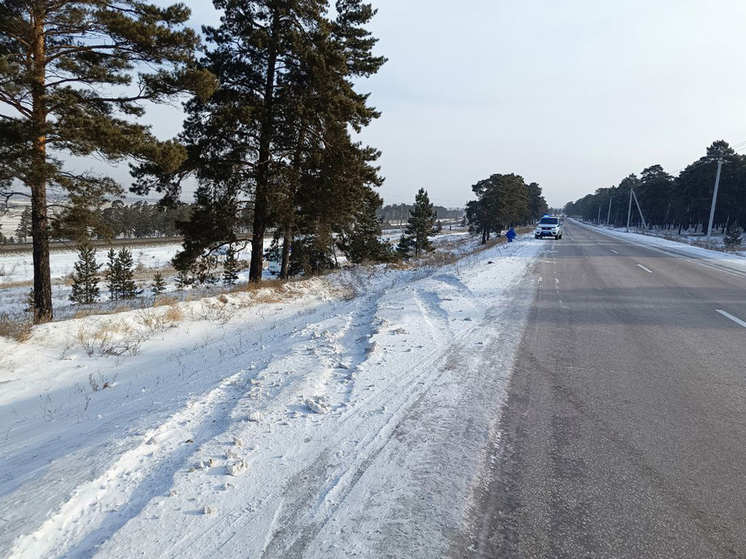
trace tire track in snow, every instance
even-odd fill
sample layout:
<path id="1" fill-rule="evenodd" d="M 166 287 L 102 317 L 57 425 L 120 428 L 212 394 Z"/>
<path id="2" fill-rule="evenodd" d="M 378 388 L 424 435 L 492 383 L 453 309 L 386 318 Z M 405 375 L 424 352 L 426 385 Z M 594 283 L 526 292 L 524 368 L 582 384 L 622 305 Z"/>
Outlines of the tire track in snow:
<path id="1" fill-rule="evenodd" d="M 10 554 L 11 559 L 20 559 L 36 557 L 74 556 L 79 553 L 88 553 L 139 512 L 154 496 L 164 493 L 172 484 L 174 474 L 181 469 L 203 442 L 216 436 L 219 430 L 215 425 L 225 425 L 230 422 L 230 415 L 240 401 L 238 390 L 247 378 L 247 372 L 243 370 L 227 378 L 203 397 L 188 402 L 186 409 L 175 414 L 159 427 L 145 433 L 141 444 L 127 451 L 101 476 L 77 487 L 68 500 L 63 504 L 34 532 L 18 538 Z"/>
<path id="2" fill-rule="evenodd" d="M 429 352 L 414 369 L 417 373 L 396 380 L 383 386 L 371 397 L 355 402 L 354 407 L 344 413 L 338 422 L 337 435 L 325 445 L 325 449 L 311 464 L 299 472 L 286 484 L 287 488 L 303 488 L 293 496 L 285 495 L 275 514 L 282 514 L 278 527 L 265 546 L 262 557 L 303 557 L 314 539 L 344 503 L 346 498 L 392 439 L 397 428 L 412 407 L 416 406 L 447 371 L 445 367 L 438 367 L 437 363 L 445 364 L 453 352 L 453 343 L 461 347 L 471 335 L 477 324 L 455 336 L 449 327 L 449 315 L 438 304 L 440 299 L 435 292 L 425 291 L 428 295 L 422 298 L 423 290 L 415 289 L 414 295 L 416 303 L 433 333 L 432 345 L 437 348 Z M 376 402 L 388 404 L 383 422 L 372 429 L 364 429 L 369 434 L 355 446 L 353 461 L 343 462 L 342 471 L 331 458 L 334 450 L 339 449 L 367 423 L 376 421 L 376 416 L 369 412 L 377 407 Z M 443 328 L 448 332 L 449 344 L 441 344 Z M 439 328 L 434 325 L 436 321 L 441 323 Z"/>

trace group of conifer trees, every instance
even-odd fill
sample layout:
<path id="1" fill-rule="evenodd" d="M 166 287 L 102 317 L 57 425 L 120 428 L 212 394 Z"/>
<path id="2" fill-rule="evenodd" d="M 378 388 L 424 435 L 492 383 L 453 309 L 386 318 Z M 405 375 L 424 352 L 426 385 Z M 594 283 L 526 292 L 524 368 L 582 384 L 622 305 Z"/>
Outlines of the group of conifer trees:
<path id="1" fill-rule="evenodd" d="M 536 183 L 526 184 L 521 176 L 513 174 L 494 174 L 488 178 L 480 181 L 471 187 L 477 199 L 468 202 L 466 208 L 466 219 L 472 234 L 481 235 L 482 243 L 486 243 L 492 233 L 500 234 L 504 229 L 534 222 L 548 211 L 548 206 L 543 196 L 541 187 Z"/>
<path id="2" fill-rule="evenodd" d="M 382 204 L 373 188 L 382 183 L 375 163 L 380 153 L 352 138 L 379 115 L 355 84 L 378 71 L 386 60 L 372 53 L 377 40 L 366 29 L 376 11 L 362 0 L 280 0 L 213 0 L 221 15 L 220 26 L 203 28 L 203 39 L 186 25 L 191 13 L 183 4 L 158 5 L 136 0 L 101 2 L 97 0 L 3 0 L 0 12 L 0 106 L 6 109 L 0 123 L 0 199 L 9 199 L 19 183 L 30 191 L 34 271 L 33 307 L 35 323 L 53 318 L 48 242 L 53 231 L 46 198 L 50 189 L 65 193 L 65 204 L 55 215 L 56 229 L 64 236 L 83 240 L 107 226 L 99 211 L 106 201 L 122 194 L 122 187 L 110 178 L 65 167 L 65 156 L 93 156 L 112 162 L 131 160 L 136 193 L 160 192 L 164 208 L 178 203 L 185 178 L 194 177 L 198 185 L 191 217 L 178 223 L 185 245 L 174 261 L 185 282 L 206 268 L 212 258 L 240 248 L 237 231 L 251 230 L 250 280 L 261 281 L 267 231 L 274 231 L 281 276 L 321 270 L 333 261 L 336 247 L 349 247 L 352 259 L 375 258 L 378 247 L 372 242 L 373 216 Z M 184 132 L 173 141 L 160 141 L 140 119 L 148 103 L 168 103 L 186 95 Z"/>
<path id="3" fill-rule="evenodd" d="M 685 168 L 675 177 L 665 171 L 661 165 L 653 165 L 643 170 L 639 177 L 633 173 L 622 180 L 618 186 L 597 189 L 595 193 L 565 205 L 566 215 L 618 226 L 626 225 L 629 213 L 632 226 L 642 226 L 642 221 L 634 200 L 630 209 L 630 190 L 634 189 L 647 227 L 699 233 L 707 230 L 719 158 L 722 164 L 718 196 L 713 225 L 715 230 L 725 234 L 730 228 L 731 242 L 739 242 L 741 230 L 738 224 L 746 224 L 746 156 L 738 153 L 726 142 L 721 140 L 713 143 L 702 157 Z"/>
<path id="4" fill-rule="evenodd" d="M 202 67 L 214 75 L 220 84 L 216 92 L 207 99 L 194 98 L 186 106 L 187 119 L 180 140 L 189 154 L 178 169 L 165 171 L 146 165 L 137 169 L 136 192 L 147 193 L 152 187 L 164 193 L 167 201 L 178 199 L 183 178 L 194 175 L 198 182 L 192 219 L 178 224 L 184 236 L 184 248 L 173 261 L 176 268 L 198 277 L 205 266 L 211 269 L 227 247 L 234 251 L 244 247 L 236 234 L 242 227 L 251 229 L 249 280 L 261 282 L 265 256 L 265 239 L 270 230 L 273 234 L 271 255 L 278 260 L 281 279 L 300 272 L 315 273 L 335 265 L 336 248 L 353 242 L 382 202 L 373 189 L 382 182 L 374 165 L 380 153 L 355 141 L 352 136 L 379 115 L 368 103 L 368 96 L 355 90 L 354 81 L 375 73 L 386 60 L 372 53 L 376 41 L 365 28 L 376 12 L 361 0 L 337 0 L 332 15 L 327 0 L 287 1 L 221 0 L 214 3 L 223 13 L 220 27 L 204 29 L 208 47 Z"/>
<path id="5" fill-rule="evenodd" d="M 100 281 L 99 272 L 102 265 L 96 262 L 96 250 L 88 239 L 79 241 L 78 248 L 78 259 L 74 265 L 74 271 L 72 279 L 72 290 L 69 299 L 80 304 L 91 304 L 99 301 L 100 293 L 98 285 Z M 116 252 L 112 247 L 107 254 L 107 267 L 104 274 L 110 300 L 131 299 L 140 294 L 134 276 L 134 261 L 131 251 L 125 247 Z M 158 292 L 166 290 L 161 277 Z M 157 276 L 155 282 L 159 281 Z"/>

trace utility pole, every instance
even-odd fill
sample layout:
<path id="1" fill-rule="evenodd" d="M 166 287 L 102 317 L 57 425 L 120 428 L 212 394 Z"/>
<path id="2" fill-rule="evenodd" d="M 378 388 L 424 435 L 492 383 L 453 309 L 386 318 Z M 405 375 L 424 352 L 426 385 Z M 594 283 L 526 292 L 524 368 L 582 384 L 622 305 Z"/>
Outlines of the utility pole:
<path id="1" fill-rule="evenodd" d="M 612 206 L 612 202 L 613 196 L 610 196 L 608 212 L 606 225 L 607 224 L 608 226 L 610 223 L 610 215 Z"/>
<path id="2" fill-rule="evenodd" d="M 633 194 L 636 205 L 639 212 L 643 224 L 643 228 L 647 230 L 647 225 L 644 219 L 644 215 L 643 214 L 636 195 L 633 189 L 631 189 L 631 193 Z"/>
<path id="3" fill-rule="evenodd" d="M 717 199 L 722 166 L 723 162 L 723 158 L 721 156 L 718 160 L 718 165 L 716 179 L 711 207 L 710 216 L 706 239 L 706 244 L 709 245 L 711 240 L 711 234 L 716 206 Z"/>
<path id="4" fill-rule="evenodd" d="M 601 206 L 599 205 L 598 215 L 597 220 L 597 225 L 601 225 L 600 224 Z"/>
<path id="5" fill-rule="evenodd" d="M 630 194 L 629 203 L 628 214 L 627 225 L 626 229 L 628 233 L 629 231 L 630 221 L 631 217 L 632 201 L 632 189 L 630 189 Z"/>

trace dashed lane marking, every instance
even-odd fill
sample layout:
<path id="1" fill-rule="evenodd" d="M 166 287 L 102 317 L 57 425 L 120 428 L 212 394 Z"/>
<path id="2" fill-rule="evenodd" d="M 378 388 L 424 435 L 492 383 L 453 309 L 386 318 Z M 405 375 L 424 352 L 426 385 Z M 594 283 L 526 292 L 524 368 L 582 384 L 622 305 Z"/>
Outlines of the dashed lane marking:
<path id="1" fill-rule="evenodd" d="M 614 249 L 610 249 L 611 251 L 612 252 L 618 255 L 619 253 L 615 250 Z"/>
<path id="2" fill-rule="evenodd" d="M 640 264 L 638 264 L 636 265 L 645 271 L 651 274 L 655 273 L 646 267 Z"/>
<path id="3" fill-rule="evenodd" d="M 716 308 L 716 312 L 738 324 L 743 327 L 746 328 L 746 322 L 745 322 L 738 318 L 725 311 Z"/>

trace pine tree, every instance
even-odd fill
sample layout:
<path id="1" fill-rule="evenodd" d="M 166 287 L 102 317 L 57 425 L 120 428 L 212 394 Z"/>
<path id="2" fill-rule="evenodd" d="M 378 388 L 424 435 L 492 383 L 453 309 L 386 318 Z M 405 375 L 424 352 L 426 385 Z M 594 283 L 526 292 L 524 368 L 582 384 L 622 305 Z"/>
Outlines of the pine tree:
<path id="1" fill-rule="evenodd" d="M 372 164 L 380 154 L 353 141 L 351 132 L 359 132 L 379 115 L 368 103 L 368 96 L 355 91 L 356 78 L 373 75 L 386 60 L 371 53 L 376 41 L 365 28 L 376 11 L 361 0 L 338 0 L 331 20 L 328 0 L 299 0 L 291 3 L 266 0 L 218 0 L 214 5 L 223 12 L 220 28 L 209 28 L 204 32 L 213 49 L 206 54 L 205 65 L 220 79 L 221 87 L 208 101 L 192 100 L 187 107 L 188 116 L 182 137 L 190 157 L 177 172 L 162 173 L 157 169 L 143 169 L 137 188 L 140 194 L 154 187 L 165 192 L 170 200 L 178 199 L 182 177 L 195 173 L 200 184 L 198 209 L 189 225 L 181 224 L 185 240 L 177 268 L 192 266 L 200 259 L 235 241 L 235 232 L 247 215 L 245 200 L 251 200 L 251 245 L 250 281 L 259 282 L 262 278 L 265 231 L 274 226 L 283 236 L 281 277 L 289 275 L 291 246 L 295 240 L 305 247 L 297 247 L 313 270 L 327 265 L 329 232 L 339 233 L 354 220 L 355 205 L 363 190 L 381 183 Z M 230 217 L 213 218 L 226 213 L 235 214 Z"/>
<path id="2" fill-rule="evenodd" d="M 91 304 L 97 301 L 99 297 L 99 290 L 98 286 L 99 280 L 97 273 L 101 265 L 96 263 L 95 256 L 96 252 L 89 239 L 85 238 L 78 243 L 78 259 L 74 266 L 75 271 L 73 277 L 72 292 L 69 299 L 80 304 Z"/>
<path id="3" fill-rule="evenodd" d="M 525 183 L 522 177 L 514 174 L 505 175 L 495 174 L 484 180 L 480 181 L 471 187 L 478 199 L 467 202 L 466 215 L 471 233 L 481 235 L 483 245 L 493 232 L 498 234 L 504 229 L 526 221 L 530 215 L 529 198 L 530 190 Z"/>
<path id="4" fill-rule="evenodd" d="M 176 289 L 179 291 L 184 291 L 188 287 L 192 285 L 193 281 L 189 274 L 189 270 L 179 270 L 177 275 L 176 282 Z"/>
<path id="5" fill-rule="evenodd" d="M 191 13 L 182 3 L 168 6 L 150 4 L 141 0 L 96 1 L 92 0 L 4 0 L 0 12 L 0 106 L 4 115 L 0 122 L 0 184 L 18 181 L 31 191 L 34 255 L 35 323 L 51 320 L 53 316 L 49 248 L 50 226 L 46 192 L 51 186 L 67 192 L 76 217 L 96 215 L 82 210 L 121 192 L 121 187 L 111 179 L 86 172 L 77 174 L 63 169 L 61 151 L 80 156 L 93 155 L 115 161 L 130 157 L 166 168 L 177 168 L 185 156 L 184 150 L 169 142 L 159 142 L 140 118 L 147 102 L 167 102 L 173 95 L 187 91 L 198 91 L 204 98 L 214 90 L 214 80 L 209 72 L 195 69 L 195 51 L 199 44 L 198 34 L 184 26 Z"/>
<path id="6" fill-rule="evenodd" d="M 402 258 L 406 258 L 410 257 L 414 248 L 415 242 L 413 238 L 404 234 L 402 234 L 397 245 L 396 250 L 397 255 Z"/>
<path id="7" fill-rule="evenodd" d="M 383 203 L 382 198 L 370 190 L 364 198 L 355 223 L 345 239 L 344 248 L 351 262 L 356 263 L 367 261 L 387 261 L 391 256 L 391 248 L 388 243 L 381 241 L 381 221 L 377 214 Z"/>
<path id="8" fill-rule="evenodd" d="M 121 298 L 122 294 L 122 279 L 121 264 L 113 247 L 107 253 L 107 267 L 106 276 L 107 286 L 111 300 L 117 300 Z"/>
<path id="9" fill-rule="evenodd" d="M 25 301 L 26 305 L 24 312 L 33 312 L 34 308 L 34 291 L 32 287 L 27 294 Z"/>
<path id="10" fill-rule="evenodd" d="M 289 275 L 295 275 L 302 274 L 309 275 L 318 274 L 336 267 L 336 263 L 334 259 L 333 244 L 331 233 L 328 229 L 323 228 L 319 228 L 315 234 L 305 235 L 294 240 L 289 266 Z"/>
<path id="11" fill-rule="evenodd" d="M 726 247 L 733 247 L 740 246 L 742 241 L 741 238 L 742 230 L 739 225 L 737 220 L 733 220 L 728 226 L 724 239 L 724 243 Z"/>
<path id="12" fill-rule="evenodd" d="M 27 238 L 31 235 L 31 207 L 27 205 L 24 209 L 21 215 L 19 223 L 16 229 L 16 236 L 19 242 L 26 242 Z"/>
<path id="13" fill-rule="evenodd" d="M 154 275 L 153 280 L 151 287 L 152 293 L 156 296 L 162 294 L 166 289 L 166 284 L 164 280 L 160 271 L 156 271 Z"/>
<path id="14" fill-rule="evenodd" d="M 436 231 L 437 213 L 433 210 L 433 205 L 430 201 L 427 193 L 422 187 L 416 195 L 414 208 L 410 212 L 410 217 L 404 233 L 401 238 L 397 250 L 401 256 L 408 257 L 413 250 L 415 257 L 419 257 L 423 252 L 431 252 L 432 246 L 429 237 L 434 235 Z"/>
<path id="15" fill-rule="evenodd" d="M 227 250 L 223 266 L 223 279 L 222 277 L 223 284 L 227 286 L 233 285 L 238 281 L 239 262 L 237 257 L 237 253 L 233 246 L 229 246 Z"/>
<path id="16" fill-rule="evenodd" d="M 120 275 L 119 277 L 120 295 L 122 299 L 130 299 L 135 297 L 139 294 L 134 279 L 134 263 L 131 251 L 125 247 L 118 251 L 116 258 Z"/>

